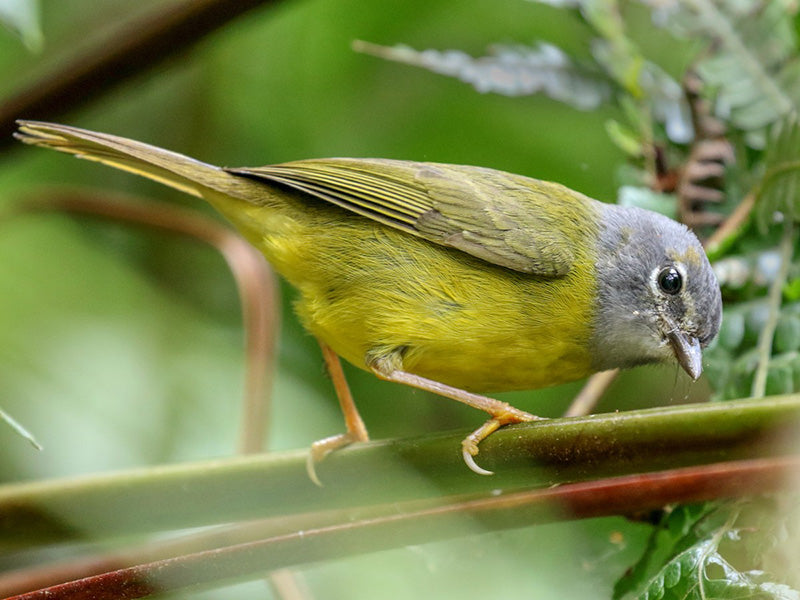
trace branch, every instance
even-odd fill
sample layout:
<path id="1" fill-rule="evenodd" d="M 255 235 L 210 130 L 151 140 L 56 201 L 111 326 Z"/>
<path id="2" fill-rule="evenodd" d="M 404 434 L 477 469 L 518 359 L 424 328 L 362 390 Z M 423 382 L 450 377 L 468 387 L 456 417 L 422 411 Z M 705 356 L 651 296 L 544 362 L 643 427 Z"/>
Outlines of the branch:
<path id="1" fill-rule="evenodd" d="M 162 204 L 148 203 L 119 193 L 101 192 L 86 188 L 64 188 L 60 187 L 30 197 L 16 204 L 3 214 L 4 219 L 37 211 L 58 211 L 85 215 L 147 227 L 190 237 L 210 245 L 223 256 L 235 280 L 241 303 L 246 345 L 246 371 L 240 445 L 240 452 L 256 452 L 264 448 L 264 428 L 271 406 L 271 393 L 273 385 L 277 334 L 279 327 L 279 295 L 274 274 L 261 254 L 234 231 L 199 211 Z"/>
<path id="2" fill-rule="evenodd" d="M 23 117 L 52 120 L 96 97 L 126 78 L 150 68 L 179 53 L 201 40 L 207 35 L 247 11 L 263 4 L 275 4 L 279 0 L 185 0 L 165 6 L 156 3 L 157 8 L 137 19 L 122 25 L 84 51 L 75 54 L 53 66 L 48 73 L 38 78 L 0 103 L 0 147 L 12 142 L 11 134 L 16 130 L 16 119 Z"/>
<path id="3" fill-rule="evenodd" d="M 650 474 L 615 477 L 600 481 L 576 483 L 548 489 L 529 490 L 492 497 L 452 502 L 410 511 L 396 505 L 396 514 L 352 522 L 346 521 L 326 526 L 127 568 L 20 595 L 8 600 L 125 600 L 202 585 L 223 585 L 227 582 L 244 578 L 256 578 L 266 571 L 403 546 L 473 535 L 477 532 L 517 528 L 569 518 L 585 518 L 616 514 L 620 506 L 630 513 L 655 509 L 670 503 L 684 503 L 768 493 L 791 488 L 800 465 L 800 456 L 751 460 L 679 469 Z"/>
<path id="4" fill-rule="evenodd" d="M 444 495 L 492 495 L 496 489 L 515 490 L 732 460 L 797 453 L 797 432 L 800 428 L 800 394 L 765 399 L 677 406 L 538 422 L 507 427 L 495 433 L 481 445 L 480 463 L 496 472 L 493 477 L 478 477 L 465 469 L 459 447 L 466 432 L 431 434 L 423 437 L 353 445 L 330 456 L 317 468 L 325 487 L 317 488 L 305 473 L 306 451 L 299 451 L 157 467 L 87 477 L 14 484 L 0 486 L 0 549 L 5 550 L 58 541 L 99 540 L 112 537 L 317 511 L 436 499 Z"/>

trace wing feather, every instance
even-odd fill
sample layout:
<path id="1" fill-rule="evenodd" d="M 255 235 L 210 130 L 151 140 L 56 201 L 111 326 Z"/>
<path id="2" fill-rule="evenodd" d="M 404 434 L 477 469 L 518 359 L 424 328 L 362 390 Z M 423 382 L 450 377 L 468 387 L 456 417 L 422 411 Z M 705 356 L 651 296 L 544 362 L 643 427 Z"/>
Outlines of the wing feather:
<path id="1" fill-rule="evenodd" d="M 373 159 L 322 159 L 301 161 L 255 168 L 225 169 L 231 173 L 283 185 L 313 196 L 379 222 L 442 245 L 455 248 L 494 264 L 525 273 L 551 277 L 563 276 L 569 271 L 574 259 L 572 243 L 559 217 L 577 203 L 583 203 L 584 208 L 593 201 L 562 186 L 506 173 L 473 167 Z"/>

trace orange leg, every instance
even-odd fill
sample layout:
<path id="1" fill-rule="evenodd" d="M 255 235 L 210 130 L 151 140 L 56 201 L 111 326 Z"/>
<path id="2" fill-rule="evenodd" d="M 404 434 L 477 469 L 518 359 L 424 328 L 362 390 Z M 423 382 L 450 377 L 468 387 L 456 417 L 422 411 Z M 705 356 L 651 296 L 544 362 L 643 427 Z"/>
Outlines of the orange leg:
<path id="1" fill-rule="evenodd" d="M 371 370 L 378 377 L 384 380 L 400 383 L 420 389 L 426 390 L 463 403 L 488 413 L 492 417 L 462 441 L 462 456 L 468 467 L 477 474 L 490 475 L 493 473 L 478 466 L 474 459 L 479 451 L 478 445 L 483 440 L 504 425 L 544 419 L 515 408 L 507 403 L 485 396 L 473 393 L 400 370 L 392 370 L 388 372 L 381 371 L 378 365 L 374 365 Z"/>
<path id="2" fill-rule="evenodd" d="M 343 372 L 339 356 L 328 346 L 320 341 L 324 360 L 331 379 L 345 419 L 346 432 L 319 440 L 312 444 L 306 465 L 309 476 L 317 485 L 322 485 L 316 474 L 315 465 L 322 460 L 331 452 L 355 442 L 369 441 L 368 432 L 355 404 Z"/>

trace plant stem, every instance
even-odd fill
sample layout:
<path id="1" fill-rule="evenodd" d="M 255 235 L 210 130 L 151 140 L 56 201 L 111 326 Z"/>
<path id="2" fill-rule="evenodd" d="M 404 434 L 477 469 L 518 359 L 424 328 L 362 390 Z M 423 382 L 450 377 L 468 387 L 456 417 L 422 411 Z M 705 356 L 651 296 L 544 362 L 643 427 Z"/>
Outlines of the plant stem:
<path id="1" fill-rule="evenodd" d="M 268 422 L 273 384 L 280 302 L 275 275 L 259 252 L 235 232 L 218 221 L 196 210 L 145 201 L 126 195 L 87 188 L 58 188 L 31 197 L 16 205 L 5 217 L 17 217 L 39 211 L 53 211 L 84 215 L 151 228 L 177 235 L 184 235 L 207 244 L 219 252 L 225 260 L 235 280 L 241 304 L 245 337 L 245 380 L 243 406 L 240 429 L 239 452 L 246 453 L 262 451 L 266 445 L 264 423 Z"/>
<path id="2" fill-rule="evenodd" d="M 258 578 L 266 570 L 310 563 L 408 545 L 474 535 L 480 532 L 517 528 L 569 518 L 586 518 L 626 512 L 641 512 L 676 502 L 692 502 L 774 492 L 791 486 L 800 464 L 800 456 L 788 456 L 685 468 L 656 473 L 611 478 L 600 481 L 576 483 L 552 488 L 522 491 L 498 496 L 455 502 L 408 511 L 400 504 L 395 514 L 352 522 L 345 522 L 131 567 L 17 596 L 8 600 L 125 600 L 202 585 L 220 585 L 243 578 Z"/>
<path id="3" fill-rule="evenodd" d="M 800 394 L 779 397 L 709 404 L 685 405 L 538 422 L 505 427 L 482 442 L 479 462 L 497 473 L 489 478 L 470 473 L 461 460 L 460 443 L 466 432 L 458 431 L 402 440 L 357 444 L 332 454 L 317 467 L 324 488 L 316 487 L 305 474 L 306 451 L 246 456 L 207 462 L 162 466 L 95 476 L 0 486 L 0 549 L 8 550 L 54 542 L 107 539 L 111 537 L 327 510 L 436 499 L 446 496 L 484 496 L 508 491 L 731 460 L 797 453 L 796 439 L 800 424 Z"/>
<path id="4" fill-rule="evenodd" d="M 759 336 L 758 345 L 758 365 L 756 369 L 751 393 L 753 398 L 761 398 L 765 395 L 768 372 L 774 335 L 780 313 L 783 289 L 787 280 L 792 258 L 794 246 L 794 226 L 793 219 L 787 214 L 779 248 L 781 262 L 778 274 L 770 286 L 768 297 L 769 311 L 767 320 Z"/>
<path id="5" fill-rule="evenodd" d="M 597 404 L 620 373 L 620 369 L 613 369 L 596 373 L 591 376 L 579 393 L 574 399 L 563 416 L 566 417 L 576 417 L 591 414 Z"/>

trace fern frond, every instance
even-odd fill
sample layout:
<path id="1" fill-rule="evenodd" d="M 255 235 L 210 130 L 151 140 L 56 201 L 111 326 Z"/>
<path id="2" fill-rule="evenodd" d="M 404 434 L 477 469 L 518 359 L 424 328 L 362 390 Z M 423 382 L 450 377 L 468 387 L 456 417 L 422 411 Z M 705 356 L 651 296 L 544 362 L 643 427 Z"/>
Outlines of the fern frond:
<path id="1" fill-rule="evenodd" d="M 742 131 L 751 132 L 761 130 L 796 108 L 800 102 L 800 60 L 796 54 L 797 42 L 792 19 L 797 7 L 782 0 L 768 0 L 756 2 L 740 2 L 734 0 L 642 0 L 653 9 L 655 22 L 666 27 L 675 35 L 710 40 L 706 50 L 695 66 L 697 72 L 706 84 L 716 92 L 716 113 Z"/>
<path id="2" fill-rule="evenodd" d="M 382 58 L 419 67 L 469 83 L 478 91 L 484 93 L 490 92 L 510 96 L 542 94 L 582 110 L 591 110 L 608 100 L 611 94 L 611 84 L 599 74 L 573 60 L 560 49 L 550 44 L 540 43 L 533 47 L 498 45 L 490 47 L 488 55 L 477 58 L 458 50 L 430 50 L 419 51 L 404 45 L 389 47 L 356 40 L 353 45 L 354 50 Z"/>
<path id="3" fill-rule="evenodd" d="M 765 160 L 765 172 L 759 187 L 757 213 L 759 224 L 763 230 L 775 220 L 800 220 L 800 122 L 796 112 L 792 112 L 773 126 Z"/>
<path id="4" fill-rule="evenodd" d="M 740 600 L 746 598 L 756 600 L 800 600 L 800 593 L 784 584 L 770 581 L 766 573 L 754 571 L 744 572 L 738 570 L 721 556 L 718 550 L 720 536 L 716 535 L 694 545 L 680 553 L 667 563 L 649 582 L 646 588 L 637 596 L 635 600 L 721 600 L 725 599 Z"/>

